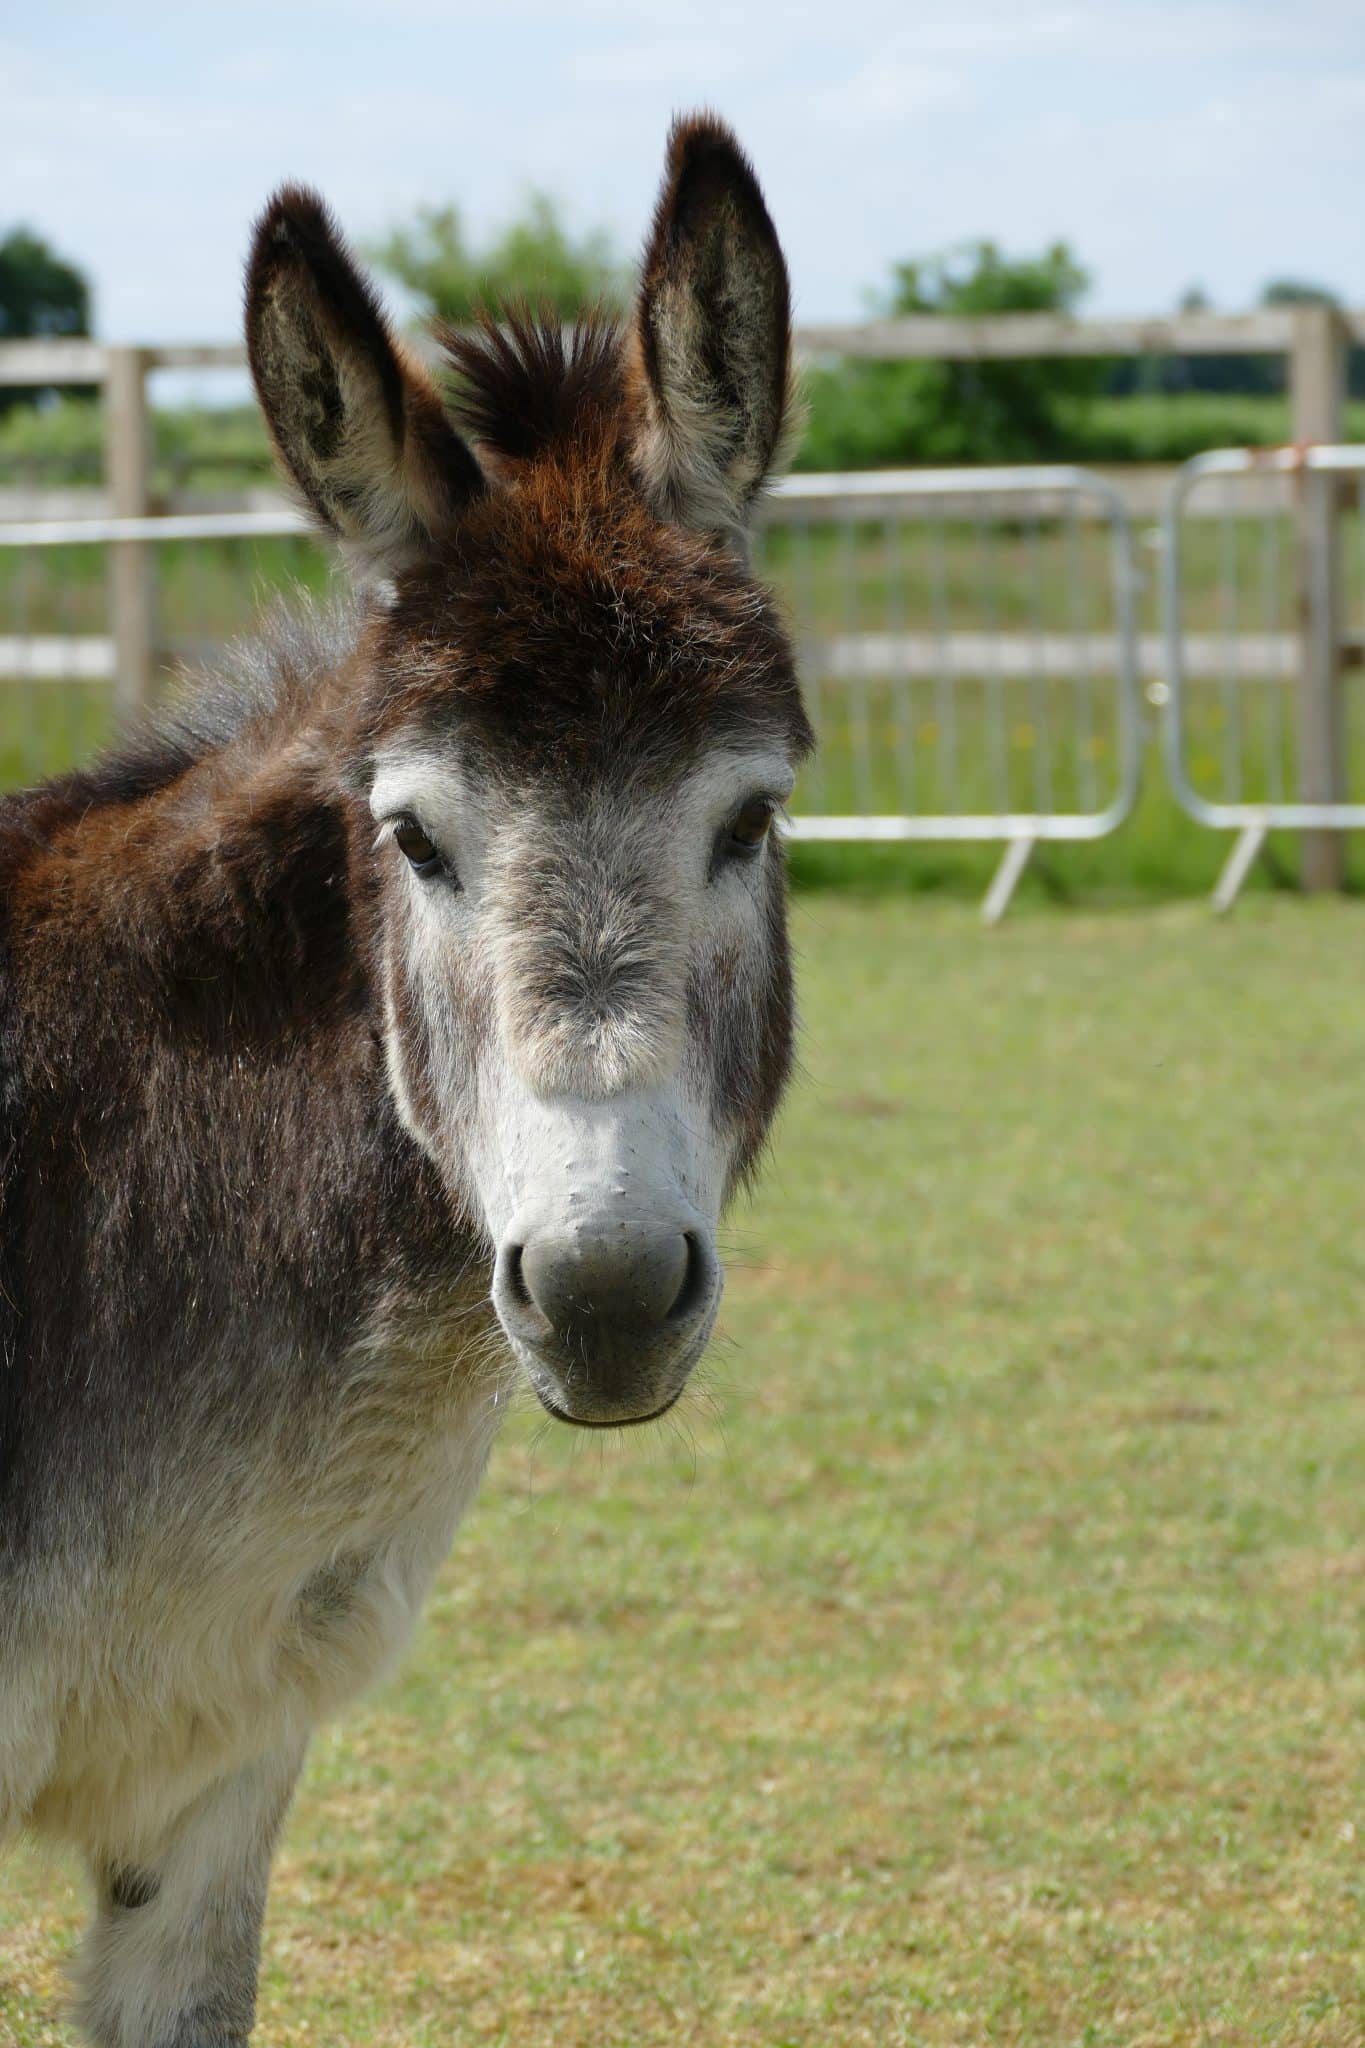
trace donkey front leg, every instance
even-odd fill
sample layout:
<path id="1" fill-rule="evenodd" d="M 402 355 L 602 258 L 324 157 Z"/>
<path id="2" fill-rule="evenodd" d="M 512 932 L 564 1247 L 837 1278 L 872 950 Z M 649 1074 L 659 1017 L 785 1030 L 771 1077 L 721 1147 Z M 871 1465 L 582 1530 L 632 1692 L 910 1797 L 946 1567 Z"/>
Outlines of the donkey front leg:
<path id="1" fill-rule="evenodd" d="M 179 1817 L 153 1855 L 98 1872 L 99 1909 L 82 1957 L 79 2015 L 95 2048 L 244 2048 L 253 2026 L 260 1937 L 271 1858 L 302 1761 L 302 1749 L 264 1759 L 216 1783 Z"/>

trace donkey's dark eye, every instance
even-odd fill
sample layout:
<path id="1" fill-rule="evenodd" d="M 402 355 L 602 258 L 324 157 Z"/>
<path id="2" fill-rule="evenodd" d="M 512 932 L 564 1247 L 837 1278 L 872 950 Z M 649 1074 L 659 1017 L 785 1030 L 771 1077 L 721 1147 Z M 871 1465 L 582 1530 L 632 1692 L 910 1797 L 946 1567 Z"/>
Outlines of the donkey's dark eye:
<path id="1" fill-rule="evenodd" d="M 775 807 L 768 798 L 755 798 L 746 803 L 730 823 L 726 837 L 726 845 L 730 850 L 743 855 L 754 855 L 761 849 L 768 836 L 773 820 Z"/>
<path id="2" fill-rule="evenodd" d="M 394 839 L 416 873 L 423 877 L 436 873 L 443 865 L 437 848 L 414 818 L 405 815 L 395 823 L 393 830 Z"/>

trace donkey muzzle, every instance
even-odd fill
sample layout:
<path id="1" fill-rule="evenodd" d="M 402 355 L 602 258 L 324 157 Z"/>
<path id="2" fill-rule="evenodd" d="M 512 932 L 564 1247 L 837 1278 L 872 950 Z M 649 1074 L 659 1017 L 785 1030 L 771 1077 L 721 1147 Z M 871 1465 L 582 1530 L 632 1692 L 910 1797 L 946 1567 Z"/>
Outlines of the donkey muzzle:
<path id="1" fill-rule="evenodd" d="M 691 1215 L 643 1220 L 609 1217 L 572 1224 L 528 1218 L 508 1234 L 499 1250 L 493 1284 L 493 1303 L 543 1404 L 556 1418 L 586 1426 L 617 1426 L 654 1419 L 674 1403 L 709 1336 L 722 1286 L 718 1260 L 699 1218 Z"/>

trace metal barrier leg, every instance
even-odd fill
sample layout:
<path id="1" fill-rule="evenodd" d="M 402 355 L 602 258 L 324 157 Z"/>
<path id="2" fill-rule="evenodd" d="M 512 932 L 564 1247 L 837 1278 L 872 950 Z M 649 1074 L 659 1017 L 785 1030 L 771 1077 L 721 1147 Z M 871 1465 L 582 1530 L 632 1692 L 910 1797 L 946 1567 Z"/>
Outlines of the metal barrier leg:
<path id="1" fill-rule="evenodd" d="M 1034 837 L 1026 835 L 1009 840 L 982 906 L 982 920 L 989 927 L 1000 922 L 1008 908 L 1018 883 L 1037 843 Z"/>
<path id="2" fill-rule="evenodd" d="M 1212 907 L 1217 914 L 1225 914 L 1231 910 L 1253 864 L 1264 846 L 1269 828 L 1264 824 L 1252 824 L 1244 827 L 1237 837 L 1221 873 L 1212 898 Z"/>

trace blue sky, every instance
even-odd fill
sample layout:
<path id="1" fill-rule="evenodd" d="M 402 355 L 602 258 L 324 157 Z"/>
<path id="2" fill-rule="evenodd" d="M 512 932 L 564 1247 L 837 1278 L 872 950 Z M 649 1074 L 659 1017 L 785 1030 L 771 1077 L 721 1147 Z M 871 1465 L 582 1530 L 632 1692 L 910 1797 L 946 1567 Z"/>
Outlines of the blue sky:
<path id="1" fill-rule="evenodd" d="M 791 261 L 800 315 L 813 320 L 856 316 L 893 259 L 986 234 L 1021 252 L 1064 236 L 1092 269 L 1094 311 L 1160 311 L 1196 281 L 1224 308 L 1249 305 L 1268 275 L 1307 276 L 1365 306 L 1365 4 L 1360 0 L 1114 0 L 1082 7 L 982 0 L 690 1 L 685 7 L 646 0 L 493 0 L 480 8 L 418 0 L 232 0 L 232 4 L 84 6 L 55 2 L 0 17 L 0 221 L 27 219 L 81 261 L 96 279 L 100 331 L 119 339 L 223 339 L 237 332 L 240 264 L 250 219 L 271 186 L 287 175 L 317 182 L 361 241 L 422 200 L 457 200 L 476 230 L 498 223 L 533 183 L 560 194 L 576 224 L 604 222 L 627 248 L 642 236 L 671 112 L 708 102 L 730 117 L 756 160 Z"/>

